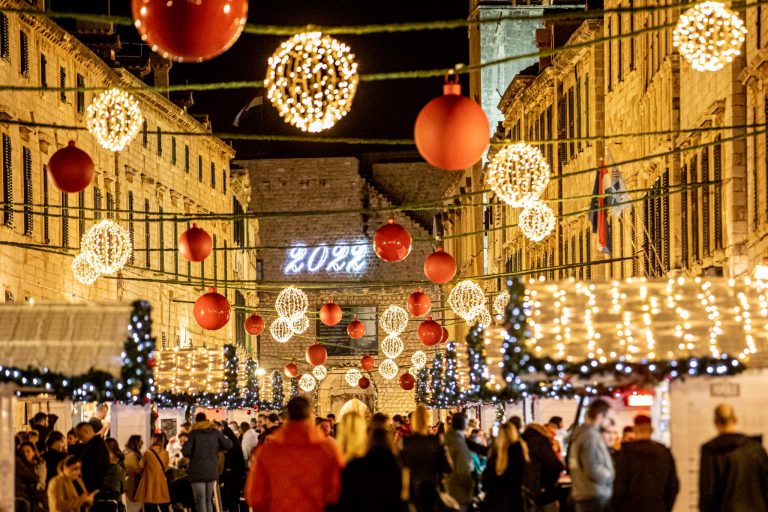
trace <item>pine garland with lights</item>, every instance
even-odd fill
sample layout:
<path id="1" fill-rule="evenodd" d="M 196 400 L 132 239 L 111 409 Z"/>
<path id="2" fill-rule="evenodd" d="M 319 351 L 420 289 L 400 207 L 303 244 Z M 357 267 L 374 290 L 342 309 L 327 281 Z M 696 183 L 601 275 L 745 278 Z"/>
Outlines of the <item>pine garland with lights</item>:
<path id="1" fill-rule="evenodd" d="M 237 355 L 237 350 L 235 346 L 227 343 L 223 348 L 224 358 L 225 358 L 224 367 L 224 379 L 226 386 L 226 394 L 233 399 L 239 398 L 240 393 L 238 385 L 238 375 L 239 359 Z"/>
<path id="2" fill-rule="evenodd" d="M 445 402 L 448 407 L 453 407 L 459 405 L 460 401 L 460 393 L 457 368 L 457 359 L 455 342 L 451 341 L 446 343 L 444 377 L 442 386 Z"/>
<path id="3" fill-rule="evenodd" d="M 418 405 L 429 405 L 429 369 L 425 366 L 418 370 L 416 378 L 417 378 L 415 397 L 415 403 Z"/>
<path id="4" fill-rule="evenodd" d="M 246 376 L 245 387 L 242 393 L 244 405 L 250 408 L 260 409 L 261 407 L 259 382 L 256 373 L 258 365 L 253 359 L 249 358 L 245 366 Z"/>
<path id="5" fill-rule="evenodd" d="M 298 386 L 299 379 L 296 377 L 292 377 L 290 380 L 290 399 L 291 399 L 299 395 L 299 384 Z"/>
<path id="6" fill-rule="evenodd" d="M 285 400 L 283 388 L 283 381 L 282 374 L 277 370 L 273 372 L 272 379 L 273 398 L 271 403 L 271 407 L 273 410 L 282 411 L 285 406 Z"/>
<path id="7" fill-rule="evenodd" d="M 430 372 L 431 380 L 430 388 L 431 392 L 430 405 L 435 408 L 440 409 L 448 408 L 445 394 L 443 388 L 443 358 L 442 354 L 438 352 L 434 356 Z"/>

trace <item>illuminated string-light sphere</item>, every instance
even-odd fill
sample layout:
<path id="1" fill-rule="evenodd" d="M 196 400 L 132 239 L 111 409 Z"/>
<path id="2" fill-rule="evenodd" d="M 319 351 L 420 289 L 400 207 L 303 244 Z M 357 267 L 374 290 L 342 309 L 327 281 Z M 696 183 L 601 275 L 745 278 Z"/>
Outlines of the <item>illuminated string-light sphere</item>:
<path id="1" fill-rule="evenodd" d="M 549 206 L 545 203 L 541 201 L 535 201 L 528 204 L 519 215 L 519 226 L 524 236 L 534 242 L 538 242 L 544 239 L 553 231 L 556 221 L 554 214 Z"/>
<path id="2" fill-rule="evenodd" d="M 379 365 L 378 370 L 380 375 L 385 379 L 390 380 L 397 376 L 399 368 L 395 361 L 391 359 L 384 359 Z"/>
<path id="3" fill-rule="evenodd" d="M 359 369 L 355 368 L 350 368 L 346 373 L 344 378 L 347 383 L 352 387 L 357 387 L 359 380 L 363 377 L 362 373 Z"/>
<path id="4" fill-rule="evenodd" d="M 390 305 L 379 318 L 379 325 L 388 335 L 397 335 L 403 332 L 407 327 L 409 316 L 408 312 L 402 307 L 394 305 Z"/>
<path id="5" fill-rule="evenodd" d="M 401 338 L 400 338 L 395 334 L 390 334 L 382 340 L 381 349 L 382 353 L 389 358 L 396 358 L 403 352 L 404 348 L 404 344 Z"/>
<path id="6" fill-rule="evenodd" d="M 304 32 L 296 35 L 284 42 L 268 60 L 268 70 L 264 85 L 267 90 L 267 96 L 286 122 L 302 130 L 315 133 L 330 128 L 349 112 L 358 84 L 357 65 L 348 46 L 329 36 L 318 32 Z"/>
<path id="7" fill-rule="evenodd" d="M 697 4 L 682 13 L 673 32 L 673 43 L 685 60 L 697 71 L 718 71 L 740 54 L 747 32 L 744 23 L 736 13 L 728 8 L 723 3 L 714 1 L 707 1 Z"/>
<path id="8" fill-rule="evenodd" d="M 87 285 L 91 285 L 101 276 L 89 263 L 85 254 L 81 253 L 76 256 L 73 261 L 71 266 L 73 274 L 76 280 L 82 284 Z"/>
<path id="9" fill-rule="evenodd" d="M 127 262 L 132 253 L 132 246 L 129 233 L 119 225 L 112 220 L 104 219 L 90 228 L 83 238 L 81 245 L 82 251 L 91 267 L 101 274 L 107 275 L 120 271 Z"/>
<path id="10" fill-rule="evenodd" d="M 138 101 L 131 95 L 115 87 L 104 92 L 94 99 L 87 109 L 86 116 L 86 125 L 88 130 L 103 148 L 115 152 L 123 150 L 134 138 L 140 130 L 143 120 Z"/>
<path id="11" fill-rule="evenodd" d="M 276 341 L 280 343 L 284 343 L 288 342 L 294 333 L 291 328 L 291 321 L 284 317 L 278 317 L 270 326 L 270 332 L 273 338 Z"/>
<path id="12" fill-rule="evenodd" d="M 291 322 L 291 329 L 294 334 L 302 334 L 308 330 L 310 322 L 306 315 L 302 315 L 299 319 Z"/>
<path id="13" fill-rule="evenodd" d="M 305 392 L 310 392 L 314 390 L 317 384 L 317 380 L 311 375 L 306 373 L 301 376 L 298 382 L 299 388 Z"/>
<path id="14" fill-rule="evenodd" d="M 464 319 L 468 323 L 472 321 L 476 315 L 474 308 L 485 305 L 485 296 L 481 287 L 476 283 L 470 280 L 463 280 L 456 285 L 450 293 L 448 301 L 451 308 L 455 314 Z"/>
<path id="15" fill-rule="evenodd" d="M 545 189 L 550 180 L 550 167 L 539 149 L 526 143 L 518 143 L 506 146 L 499 151 L 488 164 L 486 175 L 486 184 L 499 198 L 509 205 L 515 207 L 522 207 L 527 203 L 538 198 Z"/>
<path id="16" fill-rule="evenodd" d="M 484 306 L 479 306 L 473 309 L 474 316 L 470 322 L 473 324 L 478 323 L 482 325 L 487 326 L 492 325 L 492 318 L 488 308 Z"/>
<path id="17" fill-rule="evenodd" d="M 504 316 L 505 310 L 510 300 L 510 295 L 508 291 L 504 290 L 495 297 L 493 304 L 493 310 L 496 315 Z"/>
<path id="18" fill-rule="evenodd" d="M 423 368 L 427 363 L 427 357 L 424 351 L 418 350 L 412 354 L 411 360 L 414 371 Z"/>
<path id="19" fill-rule="evenodd" d="M 328 372 L 327 368 L 323 365 L 319 365 L 315 367 L 314 367 L 312 371 L 312 374 L 317 381 L 322 381 L 326 377 Z"/>
<path id="20" fill-rule="evenodd" d="M 275 302 L 275 308 L 279 316 L 289 319 L 292 322 L 300 320 L 306 313 L 308 308 L 308 300 L 307 296 L 301 289 L 291 286 L 281 291 L 278 295 Z"/>

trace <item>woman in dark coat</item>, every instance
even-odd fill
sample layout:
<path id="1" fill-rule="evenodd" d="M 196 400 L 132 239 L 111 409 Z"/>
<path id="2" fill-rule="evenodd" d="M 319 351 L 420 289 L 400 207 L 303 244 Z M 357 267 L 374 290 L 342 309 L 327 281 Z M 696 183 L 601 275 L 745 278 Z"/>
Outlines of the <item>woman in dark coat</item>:
<path id="1" fill-rule="evenodd" d="M 512 423 L 506 423 L 501 426 L 491 449 L 487 466 L 482 478 L 483 488 L 486 494 L 482 509 L 495 512 L 525 512 L 522 486 L 526 467 L 529 461 L 527 445 L 520 437 L 517 429 Z"/>
<path id="2" fill-rule="evenodd" d="M 221 496 L 223 508 L 231 512 L 237 512 L 239 509 L 239 500 L 243 490 L 246 472 L 244 459 L 241 444 L 233 430 L 228 426 L 226 422 L 221 422 L 222 428 L 222 432 L 232 443 L 232 448 L 225 452 L 224 459 L 224 471 L 220 477 L 219 481 L 221 486 Z"/>

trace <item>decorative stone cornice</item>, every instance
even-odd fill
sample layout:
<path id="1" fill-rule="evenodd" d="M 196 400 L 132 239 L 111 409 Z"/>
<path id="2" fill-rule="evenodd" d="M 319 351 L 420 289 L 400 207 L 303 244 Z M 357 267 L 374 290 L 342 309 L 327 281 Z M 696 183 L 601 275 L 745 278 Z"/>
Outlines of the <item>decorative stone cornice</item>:
<path id="1" fill-rule="evenodd" d="M 251 185 L 249 173 L 246 169 L 230 169 L 230 188 L 235 198 L 240 204 L 245 212 L 249 208 L 251 197 Z"/>
<path id="2" fill-rule="evenodd" d="M 136 175 L 140 174 L 139 171 L 125 164 L 124 169 L 127 183 L 133 183 Z"/>

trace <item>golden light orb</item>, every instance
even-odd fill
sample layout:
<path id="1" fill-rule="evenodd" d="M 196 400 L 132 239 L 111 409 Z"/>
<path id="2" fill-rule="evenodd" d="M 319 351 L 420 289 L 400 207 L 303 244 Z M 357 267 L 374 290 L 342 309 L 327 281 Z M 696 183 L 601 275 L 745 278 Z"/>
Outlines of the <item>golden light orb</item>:
<path id="1" fill-rule="evenodd" d="M 510 300 L 510 295 L 508 291 L 504 290 L 495 297 L 493 304 L 493 310 L 496 315 L 504 316 L 505 310 Z"/>
<path id="2" fill-rule="evenodd" d="M 538 198 L 542 194 L 550 180 L 550 168 L 546 160 L 538 148 L 525 143 L 517 143 L 503 147 L 488 164 L 486 172 L 486 184 L 501 200 L 513 207 L 522 207 L 527 203 Z"/>
<path id="3" fill-rule="evenodd" d="M 448 300 L 449 305 L 455 314 L 462 318 L 468 323 L 472 321 L 477 313 L 473 310 L 480 306 L 484 306 L 485 300 L 485 296 L 481 287 L 476 283 L 470 280 L 463 280 L 456 285 L 451 291 Z"/>
<path id="4" fill-rule="evenodd" d="M 426 366 L 427 362 L 427 357 L 425 352 L 418 350 L 412 354 L 411 360 L 413 369 L 418 370 Z"/>
<path id="5" fill-rule="evenodd" d="M 673 32 L 673 43 L 685 60 L 697 71 L 718 71 L 740 54 L 747 32 L 744 22 L 740 18 L 737 13 L 726 7 L 724 3 L 713 1 L 706 1 L 697 4 L 682 13 Z"/>
<path id="6" fill-rule="evenodd" d="M 346 373 L 344 378 L 347 383 L 352 387 L 357 387 L 359 382 L 363 375 L 359 369 L 355 368 L 350 368 Z"/>
<path id="7" fill-rule="evenodd" d="M 112 220 L 104 219 L 90 228 L 83 238 L 81 245 L 82 251 L 87 261 L 96 272 L 106 275 L 120 271 L 128 261 L 132 253 L 132 246 L 128 232 Z"/>
<path id="8" fill-rule="evenodd" d="M 328 372 L 327 368 L 323 365 L 317 365 L 319 366 L 315 366 L 312 370 L 312 374 L 317 381 L 322 381 L 326 377 Z"/>
<path id="9" fill-rule="evenodd" d="M 117 88 L 112 88 L 100 94 L 88 107 L 86 113 L 86 126 L 88 130 L 96 139 L 100 146 L 114 152 L 121 151 L 133 140 L 140 130 L 143 120 L 138 101 L 131 95 Z"/>
<path id="10" fill-rule="evenodd" d="M 401 338 L 400 338 L 395 334 L 390 334 L 382 340 L 381 349 L 383 354 L 389 358 L 396 358 L 403 352 L 404 348 L 404 344 Z"/>
<path id="11" fill-rule="evenodd" d="M 309 392 L 314 391 L 317 385 L 317 381 L 311 374 L 306 373 L 301 376 L 298 382 L 299 388 L 305 392 Z"/>
<path id="12" fill-rule="evenodd" d="M 291 328 L 291 321 L 284 317 L 278 317 L 270 326 L 270 332 L 273 338 L 276 341 L 280 343 L 284 343 L 288 342 L 294 333 Z"/>
<path id="13" fill-rule="evenodd" d="M 308 309 L 308 300 L 307 296 L 301 289 L 290 286 L 281 291 L 278 295 L 275 302 L 275 308 L 279 316 L 287 319 L 292 322 L 299 321 L 306 313 Z"/>
<path id="14" fill-rule="evenodd" d="M 538 242 L 544 239 L 553 231 L 556 221 L 554 214 L 549 206 L 545 203 L 541 201 L 534 201 L 526 206 L 519 216 L 519 221 L 518 225 L 525 237 L 534 242 Z"/>
<path id="15" fill-rule="evenodd" d="M 395 361 L 391 359 L 384 359 L 379 365 L 378 370 L 379 374 L 386 380 L 390 380 L 397 376 L 399 368 Z"/>
<path id="16" fill-rule="evenodd" d="M 87 259 L 87 256 L 83 253 L 79 253 L 74 259 L 71 266 L 73 274 L 76 280 L 82 284 L 87 285 L 91 285 L 101 276 L 90 264 Z"/>
<path id="17" fill-rule="evenodd" d="M 379 319 L 379 325 L 388 335 L 397 335 L 403 332 L 407 327 L 409 316 L 408 312 L 402 307 L 394 305 L 390 305 L 381 315 Z"/>

